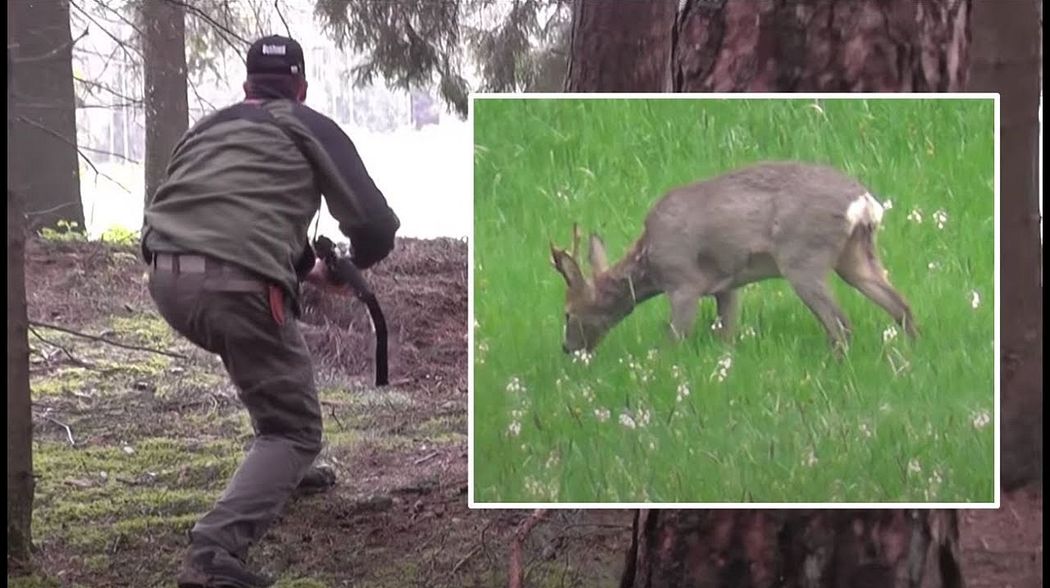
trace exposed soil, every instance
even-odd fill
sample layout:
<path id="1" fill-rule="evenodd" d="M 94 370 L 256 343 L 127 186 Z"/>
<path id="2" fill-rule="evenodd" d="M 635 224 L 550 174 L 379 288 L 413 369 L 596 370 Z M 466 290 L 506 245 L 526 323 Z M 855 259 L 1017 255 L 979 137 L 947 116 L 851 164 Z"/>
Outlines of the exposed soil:
<path id="1" fill-rule="evenodd" d="M 155 314 L 135 248 L 89 243 L 33 243 L 27 249 L 29 318 L 124 342 L 184 354 L 186 360 L 126 349 L 41 328 L 30 334 L 38 484 L 35 520 L 37 574 L 10 583 L 16 586 L 171 586 L 191 524 L 219 494 L 252 434 L 246 416 L 218 361 L 173 334 Z M 328 493 L 295 498 L 263 542 L 252 551 L 252 566 L 280 578 L 278 586 L 506 586 L 510 537 L 528 511 L 467 509 L 467 245 L 455 240 L 402 240 L 390 259 L 366 274 L 384 309 L 390 331 L 390 388 L 371 387 L 373 342 L 366 311 L 358 301 L 307 290 L 302 328 L 318 360 L 318 381 L 325 410 L 327 447 L 322 457 L 336 469 L 340 483 Z M 615 586 L 630 537 L 631 513 L 620 511 L 553 511 L 530 533 L 525 552 L 527 586 Z M 1004 497 L 1002 510 L 963 511 L 961 527 L 967 586 L 1028 588 L 1042 585 L 1042 490 L 1028 490 Z"/>

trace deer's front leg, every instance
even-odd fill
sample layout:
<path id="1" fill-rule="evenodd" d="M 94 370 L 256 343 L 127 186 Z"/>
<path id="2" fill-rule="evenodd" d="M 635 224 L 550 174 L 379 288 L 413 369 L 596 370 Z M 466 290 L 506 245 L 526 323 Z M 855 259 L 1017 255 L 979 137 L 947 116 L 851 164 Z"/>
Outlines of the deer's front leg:
<path id="1" fill-rule="evenodd" d="M 670 335 L 673 339 L 681 341 L 691 336 L 698 308 L 701 292 L 694 288 L 680 288 L 669 293 L 671 308 Z"/>
<path id="2" fill-rule="evenodd" d="M 739 295 L 737 290 L 731 289 L 714 295 L 716 300 L 719 325 L 716 330 L 723 341 L 727 343 L 731 343 L 735 332 L 737 319 L 739 312 Z"/>

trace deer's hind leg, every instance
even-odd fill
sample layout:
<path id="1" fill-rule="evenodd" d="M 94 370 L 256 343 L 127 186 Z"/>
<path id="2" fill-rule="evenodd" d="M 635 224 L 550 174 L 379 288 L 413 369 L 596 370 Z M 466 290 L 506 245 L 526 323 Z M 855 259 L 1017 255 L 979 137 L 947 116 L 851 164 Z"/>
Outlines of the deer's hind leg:
<path id="1" fill-rule="evenodd" d="M 824 328 L 830 344 L 836 353 L 841 355 L 848 346 L 851 335 L 851 325 L 832 295 L 827 283 L 827 277 L 835 260 L 833 252 L 840 249 L 828 247 L 824 252 L 805 252 L 789 258 L 776 260 L 781 274 L 791 285 L 796 293 L 821 323 Z"/>
<path id="2" fill-rule="evenodd" d="M 835 268 L 841 278 L 887 312 L 905 331 L 910 337 L 915 338 L 918 333 L 909 305 L 903 297 L 891 284 L 888 280 L 886 271 L 877 257 L 870 230 L 858 230 L 850 238 Z"/>

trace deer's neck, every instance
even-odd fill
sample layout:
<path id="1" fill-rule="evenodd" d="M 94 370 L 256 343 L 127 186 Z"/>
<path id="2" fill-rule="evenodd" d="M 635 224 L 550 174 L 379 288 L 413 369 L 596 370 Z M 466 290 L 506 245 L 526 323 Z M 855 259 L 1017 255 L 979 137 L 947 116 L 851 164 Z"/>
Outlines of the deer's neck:
<path id="1" fill-rule="evenodd" d="M 618 321 L 630 314 L 637 305 L 659 294 L 649 267 L 641 239 L 639 240 L 624 257 L 612 266 L 595 284 L 596 293 L 601 305 L 609 310 Z"/>

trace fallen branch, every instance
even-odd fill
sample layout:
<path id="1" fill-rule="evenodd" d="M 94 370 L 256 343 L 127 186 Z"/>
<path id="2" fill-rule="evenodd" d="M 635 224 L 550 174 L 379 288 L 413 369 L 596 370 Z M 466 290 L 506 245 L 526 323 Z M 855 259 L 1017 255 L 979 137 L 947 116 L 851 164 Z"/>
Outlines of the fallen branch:
<path id="1" fill-rule="evenodd" d="M 68 440 L 71 446 L 76 446 L 75 441 L 71 429 L 69 425 L 58 420 L 45 414 L 43 417 L 46 420 L 60 426 L 64 428 L 67 434 Z"/>
<path id="2" fill-rule="evenodd" d="M 418 459 L 414 460 L 414 465 L 420 465 L 440 455 L 440 453 L 435 451 Z"/>
<path id="3" fill-rule="evenodd" d="M 92 335 L 64 327 L 59 326 L 32 320 L 28 320 L 29 325 L 50 329 L 87 339 L 97 341 L 118 347 L 133 350 L 148 352 L 184 360 L 190 359 L 185 355 L 151 347 L 134 345 L 120 342 L 105 338 L 100 336 Z"/>
<path id="4" fill-rule="evenodd" d="M 451 571 L 451 575 L 454 576 L 464 564 L 481 550 L 481 545 L 476 546 L 455 564 Z"/>
<path id="5" fill-rule="evenodd" d="M 522 588 L 524 580 L 524 575 L 522 563 L 522 553 L 524 543 L 532 529 L 548 513 L 547 509 L 535 509 L 531 515 L 518 526 L 512 539 L 510 559 L 509 588 Z"/>
<path id="6" fill-rule="evenodd" d="M 76 357 L 65 347 L 47 339 L 41 335 L 30 325 L 28 328 L 29 332 L 42 342 L 56 348 L 65 354 L 74 364 L 87 368 L 93 368 L 93 365 Z"/>

